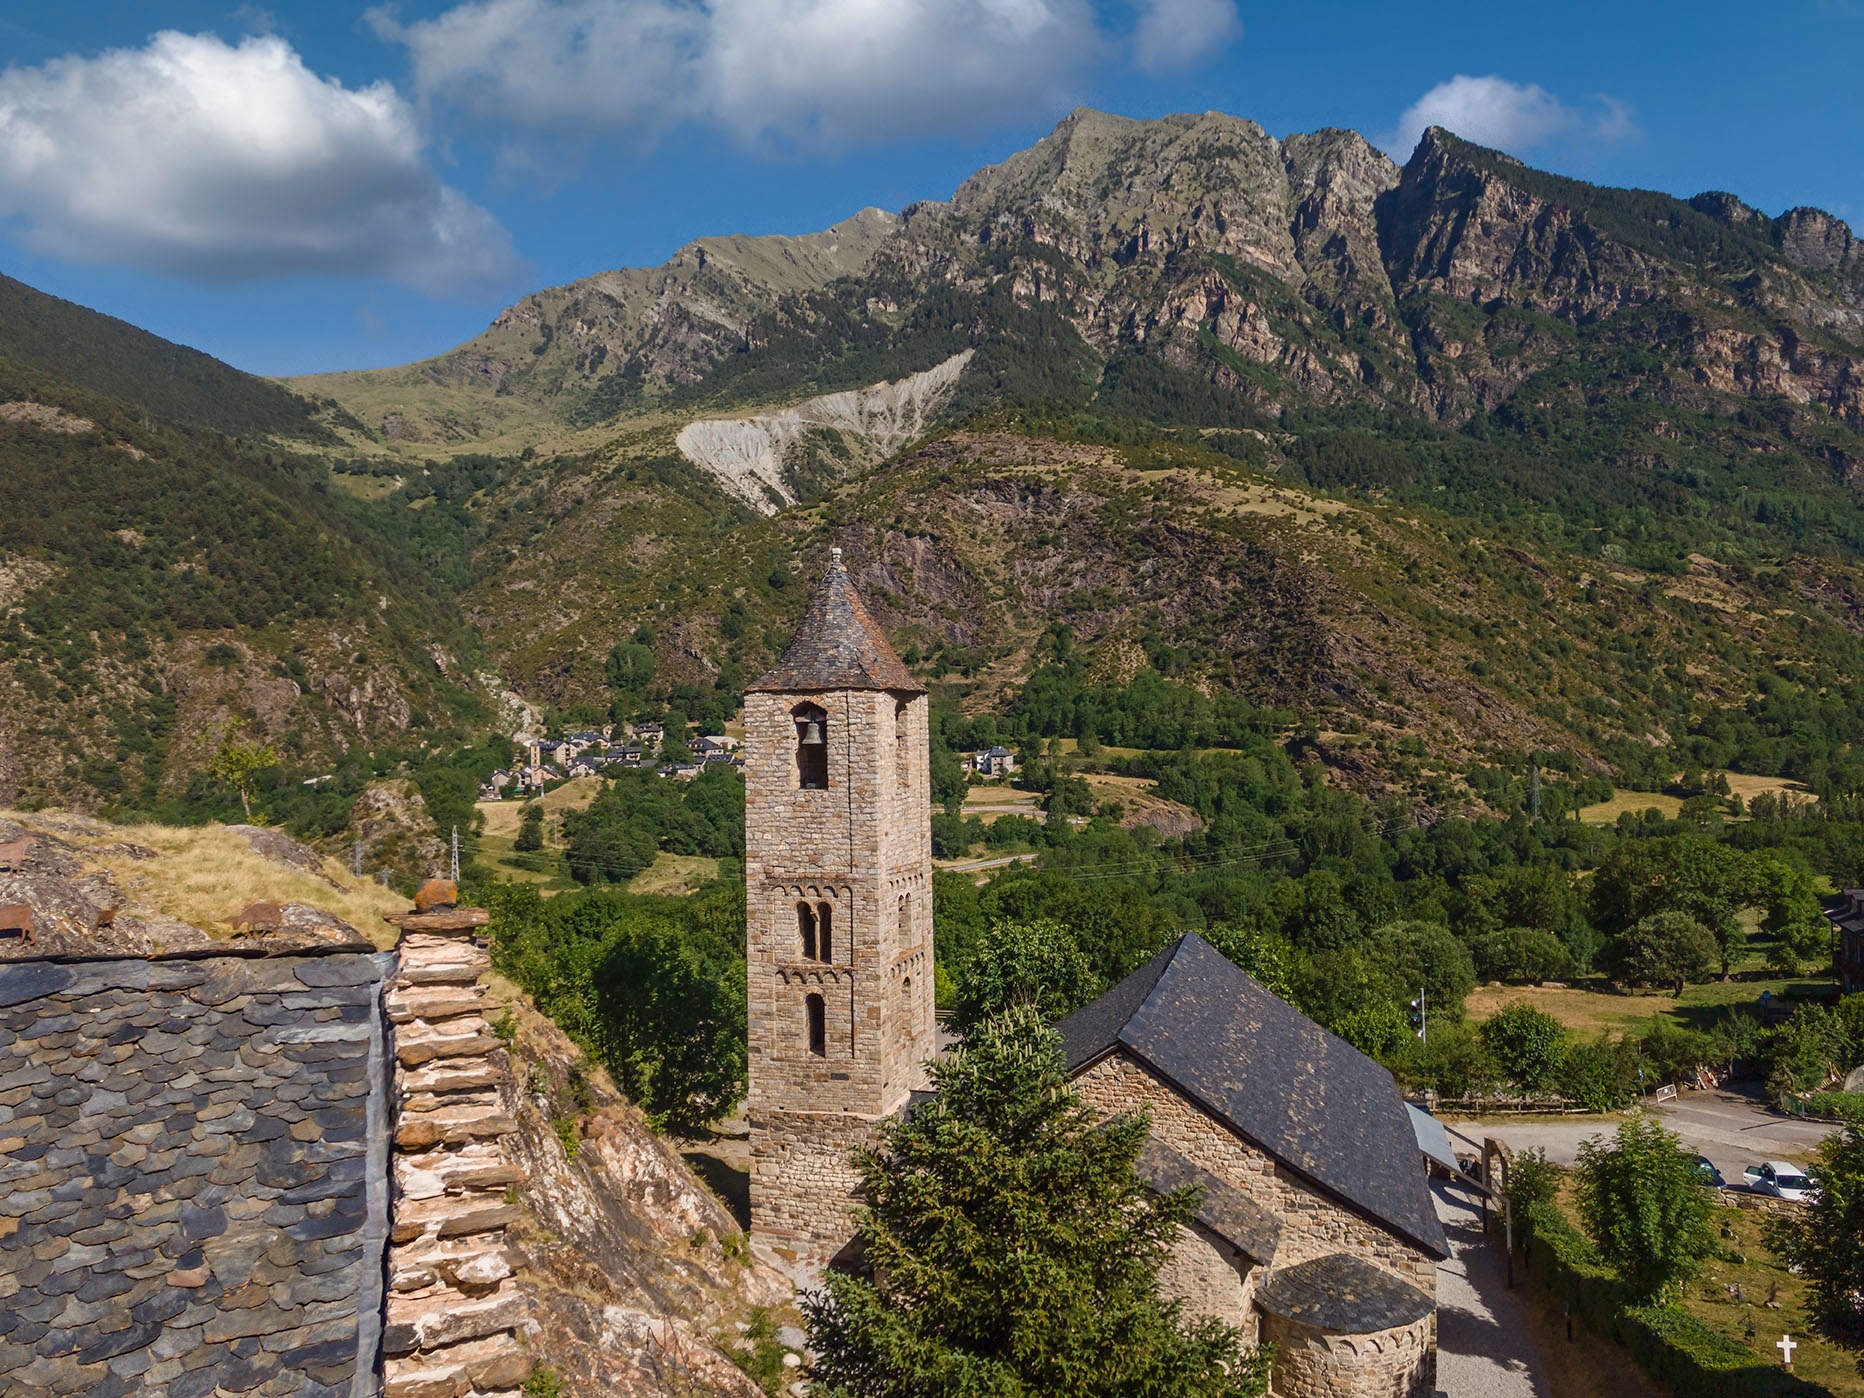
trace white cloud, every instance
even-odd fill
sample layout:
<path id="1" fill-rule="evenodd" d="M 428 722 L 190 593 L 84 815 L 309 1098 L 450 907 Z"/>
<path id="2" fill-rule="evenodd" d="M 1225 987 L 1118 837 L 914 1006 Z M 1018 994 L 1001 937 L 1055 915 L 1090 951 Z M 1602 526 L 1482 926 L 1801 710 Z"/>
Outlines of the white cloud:
<path id="1" fill-rule="evenodd" d="M 500 285 L 519 269 L 507 236 L 490 214 L 444 183 L 427 166 L 415 112 L 386 82 L 352 90 L 310 72 L 290 45 L 275 36 L 255 36 L 232 46 L 215 37 L 163 32 L 144 47 L 0 70 L 0 214 L 32 248 L 75 260 L 122 263 L 205 281 L 230 281 L 295 274 L 375 275 L 435 293 Z"/>
<path id="2" fill-rule="evenodd" d="M 409 48 L 416 91 L 488 123 L 593 136 L 693 123 L 714 126 L 751 145 L 770 141 L 838 145 L 928 134 L 972 131 L 1065 106 L 1076 97 L 1089 71 L 1117 55 L 1118 45 L 1099 27 L 1091 0 L 468 0 L 434 18 L 402 24 L 384 9 L 369 13 L 378 33 Z M 1148 70 L 1185 65 L 1236 34 L 1234 0 L 1142 0 L 1132 57 Z"/>
<path id="3" fill-rule="evenodd" d="M 1602 94 L 1583 107 L 1569 106 L 1537 84 L 1517 84 L 1496 76 L 1475 77 L 1459 75 L 1432 88 L 1400 115 L 1395 130 L 1379 141 L 1396 159 L 1406 159 L 1428 126 L 1441 126 L 1472 142 L 1518 154 L 1560 139 L 1609 144 L 1633 137 L 1638 129 L 1627 105 Z"/>
<path id="4" fill-rule="evenodd" d="M 1134 35 L 1134 62 L 1144 72 L 1155 75 L 1193 66 L 1240 37 L 1241 27 L 1233 0 L 1145 0 Z"/>

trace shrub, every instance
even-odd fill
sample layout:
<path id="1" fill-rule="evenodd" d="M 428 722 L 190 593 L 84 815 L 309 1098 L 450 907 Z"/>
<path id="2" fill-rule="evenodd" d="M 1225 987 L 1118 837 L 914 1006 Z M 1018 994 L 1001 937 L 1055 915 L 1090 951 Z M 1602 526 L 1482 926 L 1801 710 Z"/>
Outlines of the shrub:
<path id="1" fill-rule="evenodd" d="M 1529 1093 L 1552 1087 L 1564 1057 L 1566 1030 L 1554 1017 L 1524 1002 L 1514 1002 L 1504 1007 L 1482 1024 L 1479 1031 L 1483 1042 L 1501 1071 L 1509 1080 Z"/>
<path id="2" fill-rule="evenodd" d="M 1553 1200 L 1557 1194 L 1561 1170 L 1549 1162 L 1544 1148 L 1531 1148 L 1514 1153 L 1507 1170 L 1507 1195 L 1515 1214 L 1519 1217 L 1542 1202 Z"/>
<path id="3" fill-rule="evenodd" d="M 1677 1137 L 1652 1121 L 1634 1118 L 1622 1124 L 1611 1142 L 1595 1137 L 1580 1144 L 1577 1175 L 1579 1209 L 1587 1231 L 1600 1252 L 1639 1302 L 1660 1297 L 1694 1275 L 1714 1249 L 1710 1204 L 1696 1177 L 1691 1155 L 1682 1150 Z"/>
<path id="4" fill-rule="evenodd" d="M 1597 1040 L 1572 1044 L 1566 1051 L 1556 1079 L 1560 1094 L 1589 1111 L 1612 1111 L 1632 1099 L 1636 1092 L 1635 1069 L 1620 1045 L 1613 1043 L 1607 1035 L 1602 1034 Z"/>
<path id="5" fill-rule="evenodd" d="M 1852 1092 L 1833 1090 L 1813 1094 L 1805 1099 L 1803 1104 L 1808 1112 L 1814 1115 L 1864 1123 L 1864 1092 Z"/>

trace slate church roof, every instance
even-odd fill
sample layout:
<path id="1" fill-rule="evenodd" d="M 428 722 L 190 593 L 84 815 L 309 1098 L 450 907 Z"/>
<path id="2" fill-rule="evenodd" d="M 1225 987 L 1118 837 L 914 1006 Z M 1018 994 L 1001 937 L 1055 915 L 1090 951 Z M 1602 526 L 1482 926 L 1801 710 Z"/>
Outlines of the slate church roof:
<path id="1" fill-rule="evenodd" d="M 828 573 L 819 587 L 796 634 L 777 667 L 746 688 L 750 692 L 816 692 L 834 690 L 878 690 L 916 694 L 924 692 L 867 611 L 849 577 L 837 547 Z"/>
<path id="2" fill-rule="evenodd" d="M 388 1226 L 387 1151 L 389 1066 L 379 996 L 394 958 L 370 952 L 308 956 L 0 964 L 0 1392 L 120 1397 L 148 1392 L 191 1398 L 212 1394 L 331 1395 L 374 1392 Z"/>
<path id="3" fill-rule="evenodd" d="M 1115 1050 L 1123 1050 L 1227 1127 L 1315 1186 L 1439 1259 L 1448 1254 L 1405 1105 L 1388 1071 L 1272 994 L 1195 934 L 1187 934 L 1097 1000 L 1068 1017 L 1059 1025 L 1069 1072 L 1074 1075 Z"/>

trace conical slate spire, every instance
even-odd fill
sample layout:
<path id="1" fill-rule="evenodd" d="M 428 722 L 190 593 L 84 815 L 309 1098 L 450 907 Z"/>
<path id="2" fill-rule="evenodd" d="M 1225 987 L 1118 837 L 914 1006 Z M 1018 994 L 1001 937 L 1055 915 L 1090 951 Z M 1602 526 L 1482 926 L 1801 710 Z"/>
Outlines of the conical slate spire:
<path id="1" fill-rule="evenodd" d="M 835 690 L 878 690 L 917 693 L 923 692 L 863 605 L 847 573 L 840 548 L 831 549 L 832 562 L 796 634 L 776 668 L 748 687 L 751 692 L 809 692 Z"/>

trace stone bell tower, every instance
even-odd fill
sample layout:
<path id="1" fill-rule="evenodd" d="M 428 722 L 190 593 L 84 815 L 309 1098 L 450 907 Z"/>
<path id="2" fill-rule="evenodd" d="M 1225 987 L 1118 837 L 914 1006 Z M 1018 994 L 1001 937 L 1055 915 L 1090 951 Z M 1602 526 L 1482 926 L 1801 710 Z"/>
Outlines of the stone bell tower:
<path id="1" fill-rule="evenodd" d="M 860 602 L 836 548 L 829 570 L 778 667 L 748 687 L 745 706 L 751 1195 L 754 1234 L 814 1260 L 830 1257 L 851 1240 L 857 1178 L 847 1153 L 924 1084 L 923 1064 L 935 1054 L 927 699 Z"/>

